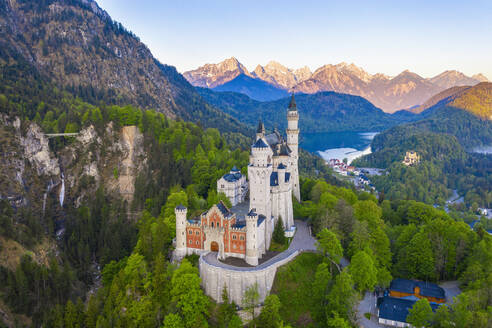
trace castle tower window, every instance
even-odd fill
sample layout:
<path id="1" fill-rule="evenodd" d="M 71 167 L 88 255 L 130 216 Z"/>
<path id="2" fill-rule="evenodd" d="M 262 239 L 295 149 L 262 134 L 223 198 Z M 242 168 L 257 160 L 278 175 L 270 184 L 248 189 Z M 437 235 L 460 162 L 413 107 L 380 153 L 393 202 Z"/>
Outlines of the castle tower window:
<path id="1" fill-rule="evenodd" d="M 189 230 L 189 234 L 192 235 L 193 233 L 193 231 L 191 230 Z"/>
<path id="2" fill-rule="evenodd" d="M 198 231 L 196 231 L 196 235 L 200 235 L 200 232 Z"/>
<path id="3" fill-rule="evenodd" d="M 199 241 L 196 241 L 196 245 L 199 245 Z"/>
<path id="4" fill-rule="evenodd" d="M 240 240 L 244 240 L 244 236 L 240 236 Z"/>
<path id="5" fill-rule="evenodd" d="M 192 240 L 189 240 L 189 244 L 191 245 L 192 244 Z"/>
<path id="6" fill-rule="evenodd" d="M 211 226 L 213 229 L 214 226 L 214 222 L 211 222 Z"/>
<path id="7" fill-rule="evenodd" d="M 236 239 L 236 235 L 233 235 L 232 237 L 235 241 Z"/>

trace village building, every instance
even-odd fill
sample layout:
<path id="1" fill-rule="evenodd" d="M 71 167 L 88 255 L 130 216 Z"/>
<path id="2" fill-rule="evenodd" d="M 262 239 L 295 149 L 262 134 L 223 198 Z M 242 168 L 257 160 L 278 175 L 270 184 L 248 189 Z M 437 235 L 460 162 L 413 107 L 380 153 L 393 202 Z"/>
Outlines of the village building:
<path id="1" fill-rule="evenodd" d="M 276 130 L 270 134 L 266 134 L 263 122 L 259 122 L 255 141 L 251 148 L 250 159 L 248 167 L 249 191 L 249 211 L 243 218 L 235 214 L 221 202 L 202 214 L 198 218 L 187 219 L 187 209 L 182 206 L 175 207 L 176 221 L 176 245 L 175 256 L 179 258 L 192 253 L 200 254 L 210 252 L 216 252 L 219 259 L 230 257 L 242 258 L 250 265 L 256 266 L 261 258 L 269 248 L 275 224 L 280 219 L 284 227 L 285 235 L 291 237 L 295 231 L 292 200 L 293 196 L 300 201 L 300 192 L 298 166 L 298 147 L 299 133 L 298 122 L 299 118 L 294 95 L 293 94 L 287 112 L 288 125 L 285 138 Z M 225 190 L 230 187 L 228 196 L 237 201 L 244 199 L 241 193 L 242 174 L 234 169 L 218 181 L 218 191 Z"/>
<path id="2" fill-rule="evenodd" d="M 438 303 L 444 303 L 446 299 L 445 298 L 445 292 L 443 288 L 434 283 L 428 282 L 410 280 L 397 278 L 392 281 L 389 288 L 389 295 L 393 297 L 401 298 L 408 297 L 415 297 L 419 299 L 424 298 L 428 299 L 429 302 Z"/>
<path id="3" fill-rule="evenodd" d="M 409 313 L 409 311 L 413 306 L 417 300 L 411 299 L 398 298 L 386 296 L 378 299 L 378 322 L 383 325 L 387 326 L 398 327 L 414 327 L 405 321 Z M 436 311 L 440 304 L 434 303 L 429 303 L 433 311 Z"/>
<path id="4" fill-rule="evenodd" d="M 407 151 L 405 157 L 403 161 L 403 164 L 407 166 L 411 166 L 419 163 L 420 161 L 420 155 L 416 154 L 418 153 L 414 151 Z"/>
<path id="5" fill-rule="evenodd" d="M 248 191 L 248 184 L 244 175 L 234 166 L 229 173 L 226 174 L 217 181 L 217 192 L 220 193 L 221 192 L 225 194 L 230 201 L 233 207 L 238 204 L 244 202 L 246 196 Z"/>

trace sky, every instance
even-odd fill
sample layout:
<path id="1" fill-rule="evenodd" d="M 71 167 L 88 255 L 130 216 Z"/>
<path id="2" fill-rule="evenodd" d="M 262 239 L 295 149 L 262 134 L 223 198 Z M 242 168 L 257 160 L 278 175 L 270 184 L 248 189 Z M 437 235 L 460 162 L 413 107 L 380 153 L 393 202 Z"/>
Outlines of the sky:
<path id="1" fill-rule="evenodd" d="M 492 81 L 492 0 L 443 1 L 439 0 L 386 1 L 372 0 L 345 1 L 311 0 L 294 1 L 288 0 L 222 0 L 167 0 L 163 1 L 139 0 L 97 0 L 98 4 L 115 20 L 120 22 L 139 37 L 162 63 L 173 65 L 181 72 L 194 69 L 207 63 L 215 63 L 234 56 L 250 70 L 274 60 L 290 68 L 306 66 L 313 70 L 323 65 L 342 62 L 353 63 L 372 74 L 377 73 L 396 75 L 407 69 L 425 77 L 432 77 L 446 70 L 456 69 L 468 75 L 483 73 Z"/>

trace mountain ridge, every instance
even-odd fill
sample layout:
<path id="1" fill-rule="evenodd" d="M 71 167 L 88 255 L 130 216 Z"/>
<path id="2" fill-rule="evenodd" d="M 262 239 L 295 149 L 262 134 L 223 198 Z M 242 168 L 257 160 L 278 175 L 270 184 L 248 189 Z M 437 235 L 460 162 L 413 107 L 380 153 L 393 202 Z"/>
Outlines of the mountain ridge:
<path id="1" fill-rule="evenodd" d="M 449 70 L 430 78 L 425 78 L 415 73 L 406 70 L 395 76 L 391 77 L 381 73 L 371 74 L 352 63 L 348 64 L 344 62 L 335 65 L 331 64 L 324 65 L 311 72 L 307 66 L 296 70 L 287 67 L 275 61 L 271 61 L 265 66 L 257 65 L 253 72 L 249 72 L 236 58 L 232 57 L 218 64 L 209 64 L 200 67 L 194 70 L 183 73 L 186 79 L 194 86 L 207 87 L 217 87 L 219 83 L 226 84 L 241 74 L 260 79 L 278 88 L 297 93 L 314 93 L 322 91 L 332 91 L 360 96 L 364 97 L 386 112 L 392 113 L 398 110 L 419 106 L 434 95 L 453 86 L 472 85 L 489 81 L 483 74 L 479 73 L 470 77 L 460 72 L 453 70 Z M 209 65 L 213 65 L 217 68 L 223 63 L 232 59 L 238 62 L 237 69 L 234 74 L 224 71 L 216 70 L 217 78 L 211 71 Z"/>

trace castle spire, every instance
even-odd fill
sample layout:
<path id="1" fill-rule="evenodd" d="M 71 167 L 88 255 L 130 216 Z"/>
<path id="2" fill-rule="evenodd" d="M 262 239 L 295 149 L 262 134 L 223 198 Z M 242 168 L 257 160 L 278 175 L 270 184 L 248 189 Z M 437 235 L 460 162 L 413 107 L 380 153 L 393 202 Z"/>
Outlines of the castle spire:
<path id="1" fill-rule="evenodd" d="M 293 92 L 291 98 L 288 108 L 290 111 L 294 111 L 297 110 L 295 98 L 294 94 Z"/>
<path id="2" fill-rule="evenodd" d="M 261 119 L 260 119 L 258 124 L 257 133 L 262 133 L 264 136 L 265 132 L 265 128 L 263 123 Z"/>

